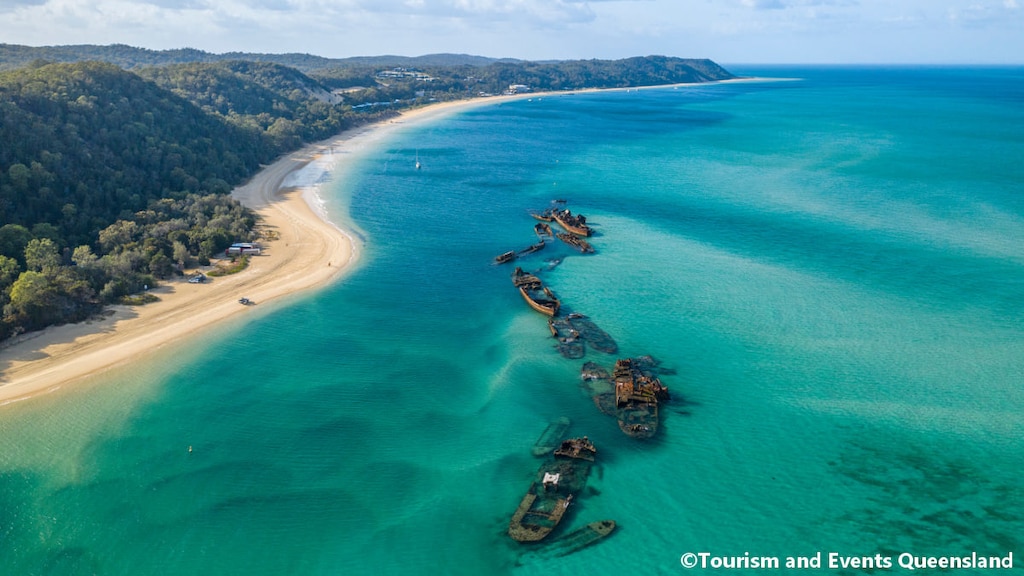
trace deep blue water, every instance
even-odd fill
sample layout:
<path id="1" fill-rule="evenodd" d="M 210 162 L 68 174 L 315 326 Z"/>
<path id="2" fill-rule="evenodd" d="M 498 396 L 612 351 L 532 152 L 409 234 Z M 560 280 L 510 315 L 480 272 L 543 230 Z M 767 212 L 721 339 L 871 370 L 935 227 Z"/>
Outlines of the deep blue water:
<path id="1" fill-rule="evenodd" d="M 672 574 L 684 552 L 780 557 L 835 552 L 849 556 L 950 555 L 1023 555 L 1024 387 L 1024 256 L 1024 68 L 732 67 L 735 73 L 797 80 L 549 96 L 482 107 L 407 128 L 354 159 L 357 168 L 323 193 L 334 213 L 347 207 L 367 240 L 359 267 L 341 282 L 203 336 L 195 343 L 57 397 L 4 407 L 0 424 L 0 574 Z M 544 208 L 555 197 L 594 223 L 596 255 L 582 256 L 557 243 L 519 263 L 541 275 L 569 308 L 588 314 L 620 343 L 620 356 L 653 355 L 676 373 L 662 377 L 673 393 L 654 441 L 631 441 L 597 410 L 578 378 L 581 362 L 558 356 L 542 316 L 526 308 L 493 256 L 534 242 L 530 209 Z M 599 448 L 599 467 L 559 531 L 610 517 L 620 525 L 611 538 L 577 554 L 554 560 L 505 536 L 506 524 L 539 464 L 529 451 L 548 421 L 564 415 Z M 610 366 L 616 357 L 590 351 L 587 358 Z"/>

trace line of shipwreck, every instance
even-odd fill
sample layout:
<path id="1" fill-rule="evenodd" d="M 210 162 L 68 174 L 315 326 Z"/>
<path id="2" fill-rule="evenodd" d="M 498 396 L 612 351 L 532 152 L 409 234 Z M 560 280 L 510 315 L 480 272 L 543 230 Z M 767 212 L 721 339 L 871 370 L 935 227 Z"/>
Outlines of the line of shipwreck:
<path id="1" fill-rule="evenodd" d="M 525 543 L 538 542 L 546 538 L 562 520 L 574 499 L 578 497 L 594 464 L 597 450 L 587 436 L 563 439 L 570 425 L 569 420 L 563 417 L 551 423 L 538 440 L 533 451 L 535 456 L 546 458 L 509 522 L 508 533 L 514 540 Z M 635 358 L 618 358 L 610 372 L 595 361 L 584 363 L 581 373 L 596 406 L 604 413 L 615 417 L 622 432 L 631 438 L 646 439 L 654 437 L 660 427 L 659 405 L 670 399 L 670 392 L 657 375 L 670 372 L 660 369 L 657 361 L 648 355 Z M 512 273 L 512 283 L 529 307 L 548 317 L 548 326 L 559 353 L 570 359 L 583 358 L 587 348 L 606 354 L 618 353 L 616 341 L 583 313 L 565 311 L 561 301 L 536 273 L 530 273 L 517 266 Z M 550 208 L 530 213 L 539 222 L 533 226 L 539 242 L 521 250 L 505 252 L 494 259 L 495 264 L 504 264 L 546 248 L 547 240 L 557 238 L 585 255 L 596 251 L 588 240 L 595 234 L 584 215 L 573 213 L 564 206 L 566 200 L 555 200 Z M 609 535 L 617 526 L 611 519 L 590 523 L 554 541 L 550 549 L 555 555 L 565 555 L 589 545 Z M 553 232 L 552 222 L 565 231 Z"/>

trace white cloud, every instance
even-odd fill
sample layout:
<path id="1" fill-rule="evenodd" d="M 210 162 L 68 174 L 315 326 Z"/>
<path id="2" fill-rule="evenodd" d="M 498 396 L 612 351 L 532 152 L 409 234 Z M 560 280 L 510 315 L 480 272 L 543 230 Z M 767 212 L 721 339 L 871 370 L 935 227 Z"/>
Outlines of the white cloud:
<path id="1" fill-rule="evenodd" d="M 787 7 L 781 0 L 741 0 L 741 4 L 746 7 L 758 10 L 773 9 L 783 9 Z"/>
<path id="2" fill-rule="evenodd" d="M 1019 26 L 1022 22 L 1021 14 L 1019 13 L 1017 0 L 1004 0 L 1000 3 L 987 3 L 983 4 L 975 3 L 960 7 L 950 8 L 947 13 L 949 21 L 960 26 L 972 28 L 983 28 L 1011 26 Z"/>
<path id="3" fill-rule="evenodd" d="M 1003 61 L 1024 58 L 1024 35 L 1009 33 L 1023 28 L 1022 0 L 833 0 L 0 0 L 0 26 L 4 42 L 35 45 L 88 43 L 99 44 L 122 43 L 156 49 L 188 46 L 215 52 L 307 52 L 332 57 L 393 53 L 411 55 L 439 52 L 455 52 L 537 59 L 562 58 L 609 58 L 648 54 L 708 57 L 726 61 L 900 61 L 932 61 L 958 55 L 973 61 Z"/>

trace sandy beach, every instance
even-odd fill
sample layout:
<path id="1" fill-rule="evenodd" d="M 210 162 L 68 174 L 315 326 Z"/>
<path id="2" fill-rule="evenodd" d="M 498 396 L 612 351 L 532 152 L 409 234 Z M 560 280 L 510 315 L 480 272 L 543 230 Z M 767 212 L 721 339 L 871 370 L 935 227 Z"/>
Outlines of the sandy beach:
<path id="1" fill-rule="evenodd" d="M 239 274 L 213 278 L 205 284 L 191 284 L 183 279 L 168 281 L 151 291 L 161 300 L 142 306 L 114 306 L 108 316 L 82 323 L 55 327 L 22 336 L 0 350 L 0 405 L 51 392 L 82 379 L 140 359 L 164 347 L 232 317 L 251 312 L 254 307 L 239 305 L 238 298 L 247 297 L 258 305 L 327 284 L 349 270 L 358 259 L 360 248 L 353 232 L 335 225 L 322 209 L 317 192 L 320 175 L 346 170 L 345 156 L 373 145 L 392 131 L 474 106 L 490 105 L 514 99 L 563 96 L 571 93 L 527 93 L 434 104 L 402 112 L 398 117 L 350 130 L 282 157 L 231 193 L 235 198 L 261 215 L 264 226 L 277 232 L 279 237 L 264 244 L 263 254 L 252 258 L 249 267 Z"/>
<path id="2" fill-rule="evenodd" d="M 51 328 L 22 336 L 0 350 L 0 406 L 58 390 L 79 380 L 140 359 L 164 347 L 232 317 L 253 311 L 254 307 L 239 305 L 238 298 L 249 298 L 258 307 L 277 299 L 324 285 L 349 270 L 359 257 L 359 245 L 351 231 L 334 225 L 321 206 L 317 181 L 324 173 L 345 169 L 345 156 L 372 145 L 393 130 L 471 106 L 489 104 L 506 98 L 499 97 L 436 104 L 405 111 L 396 118 L 356 128 L 282 157 L 232 192 L 232 196 L 261 215 L 263 227 L 277 232 L 277 239 L 262 242 L 263 254 L 253 257 L 247 269 L 237 274 L 214 278 L 203 284 L 190 284 L 184 279 L 170 280 L 151 290 L 161 300 L 142 306 L 114 306 L 104 318 Z"/>

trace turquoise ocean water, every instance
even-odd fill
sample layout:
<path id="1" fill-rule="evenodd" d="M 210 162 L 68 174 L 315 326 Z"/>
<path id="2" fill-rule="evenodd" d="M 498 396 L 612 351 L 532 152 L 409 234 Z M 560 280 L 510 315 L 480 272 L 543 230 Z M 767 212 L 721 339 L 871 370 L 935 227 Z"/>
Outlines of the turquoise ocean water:
<path id="1" fill-rule="evenodd" d="M 774 68 L 734 66 L 736 73 L 798 80 L 543 97 L 473 109 L 398 131 L 380 146 L 351 158 L 356 168 L 322 192 L 333 216 L 354 221 L 366 243 L 358 268 L 338 284 L 254 312 L 147 361 L 59 394 L 0 408 L 0 575 L 677 574 L 684 552 L 780 557 L 836 552 L 845 556 L 1015 554 L 1016 572 L 1024 567 L 1024 203 L 1024 68 Z M 493 256 L 533 242 L 529 209 L 541 208 L 560 197 L 595 224 L 597 255 L 580 256 L 558 243 L 519 263 L 541 275 L 569 308 L 586 313 L 618 340 L 621 356 L 653 355 L 676 373 L 662 377 L 673 393 L 656 439 L 643 443 L 626 438 L 580 388 L 580 362 L 557 355 L 543 318 L 525 306 Z M 608 517 L 620 525 L 612 537 L 582 552 L 554 560 L 505 536 L 507 522 L 540 463 L 529 452 L 549 419 L 570 417 L 572 434 L 588 435 L 599 448 L 599 467 L 560 528 L 560 533 Z M 610 366 L 615 357 L 589 351 L 587 358 Z M 553 270 L 544 261 L 565 257 Z"/>

